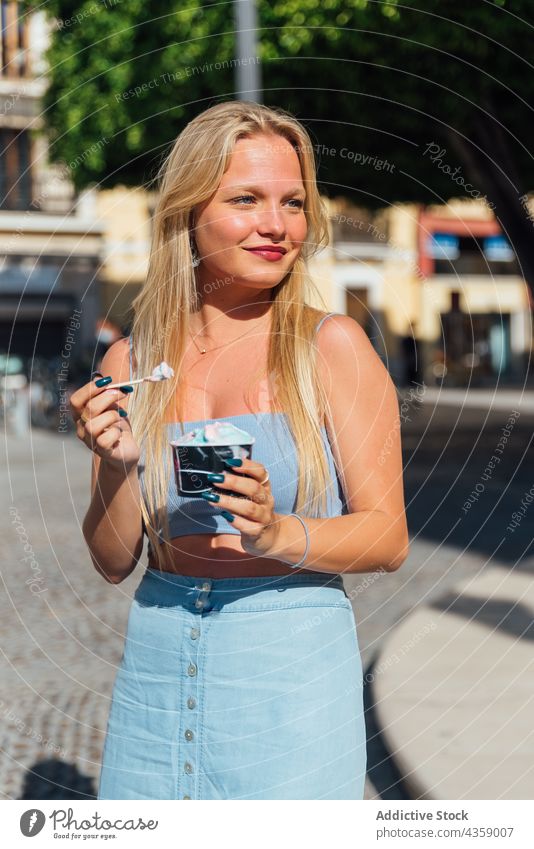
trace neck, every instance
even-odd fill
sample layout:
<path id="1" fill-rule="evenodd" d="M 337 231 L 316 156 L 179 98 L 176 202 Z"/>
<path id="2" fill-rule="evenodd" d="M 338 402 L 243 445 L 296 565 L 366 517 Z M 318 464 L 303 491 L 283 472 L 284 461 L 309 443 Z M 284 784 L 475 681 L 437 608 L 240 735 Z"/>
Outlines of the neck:
<path id="1" fill-rule="evenodd" d="M 260 291 L 252 292 L 248 289 L 242 289 L 240 298 L 236 290 L 232 292 L 214 291 L 202 296 L 200 307 L 190 317 L 191 329 L 194 334 L 198 333 L 206 338 L 219 339 L 223 336 L 246 331 L 248 321 L 252 324 L 260 322 L 262 317 L 270 313 L 272 306 L 272 290 L 268 288 Z"/>

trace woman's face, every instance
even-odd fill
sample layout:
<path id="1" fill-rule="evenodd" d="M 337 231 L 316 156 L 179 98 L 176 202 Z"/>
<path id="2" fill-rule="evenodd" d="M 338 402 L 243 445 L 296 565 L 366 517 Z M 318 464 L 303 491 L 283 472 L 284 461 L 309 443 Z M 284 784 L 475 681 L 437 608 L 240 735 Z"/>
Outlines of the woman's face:
<path id="1" fill-rule="evenodd" d="M 275 287 L 289 271 L 299 254 L 308 229 L 304 209 L 306 195 L 298 157 L 290 142 L 279 136 L 259 134 L 237 141 L 229 165 L 216 192 L 207 203 L 197 208 L 195 239 L 201 261 L 196 273 L 199 283 L 213 284 L 215 278 L 258 290 Z M 252 251 L 249 249 L 263 246 L 278 250 Z"/>

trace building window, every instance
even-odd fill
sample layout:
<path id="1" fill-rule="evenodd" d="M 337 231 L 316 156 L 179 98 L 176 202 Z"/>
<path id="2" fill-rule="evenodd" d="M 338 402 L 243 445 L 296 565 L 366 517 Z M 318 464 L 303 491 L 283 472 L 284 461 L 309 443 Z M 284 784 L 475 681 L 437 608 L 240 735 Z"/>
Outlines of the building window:
<path id="1" fill-rule="evenodd" d="M 22 131 L 0 128 L 0 209 L 11 210 L 29 210 L 32 200 L 32 190 L 30 146 L 30 140 L 28 131 Z"/>
<path id="2" fill-rule="evenodd" d="M 28 49 L 28 28 L 27 23 L 28 15 L 21 12 L 19 3 L 1 0 L 0 5 L 2 33 L 1 48 L 2 54 L 1 58 L 2 76 L 7 77 L 23 77 L 28 75 L 29 71 L 27 63 Z"/>
<path id="3" fill-rule="evenodd" d="M 435 263 L 434 274 L 439 275 L 516 275 L 520 273 L 516 257 L 508 242 L 503 236 L 479 237 L 458 235 L 443 233 L 434 233 L 429 238 L 427 244 L 427 254 L 433 258 Z"/>

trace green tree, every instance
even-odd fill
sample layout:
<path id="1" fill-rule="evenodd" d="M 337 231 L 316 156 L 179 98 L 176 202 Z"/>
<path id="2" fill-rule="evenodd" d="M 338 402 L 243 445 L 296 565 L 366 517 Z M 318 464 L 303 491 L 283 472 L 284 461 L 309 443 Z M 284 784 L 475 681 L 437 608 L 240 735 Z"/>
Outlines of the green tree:
<path id="1" fill-rule="evenodd" d="M 529 286 L 534 293 L 533 226 L 526 211 L 524 196 L 534 188 L 534 165 L 529 143 L 534 85 L 530 58 L 532 6 L 529 0 L 417 0 L 258 0 L 260 26 L 259 39 L 265 103 L 287 108 L 305 122 L 317 147 L 322 191 L 331 196 L 344 195 L 360 206 L 376 208 L 399 202 L 441 203 L 452 197 L 485 197 L 514 247 Z M 78 189 L 89 183 L 139 185 L 152 177 L 161 158 L 185 123 L 199 112 L 221 99 L 233 99 L 235 49 L 233 4 L 191 0 L 186 5 L 175 0 L 86 0 L 82 2 L 50 0 L 45 7 L 49 15 L 60 22 L 49 48 L 50 82 L 43 107 L 54 160 L 72 163 L 72 177 Z M 25 0 L 26 9 L 43 6 L 36 0 Z"/>

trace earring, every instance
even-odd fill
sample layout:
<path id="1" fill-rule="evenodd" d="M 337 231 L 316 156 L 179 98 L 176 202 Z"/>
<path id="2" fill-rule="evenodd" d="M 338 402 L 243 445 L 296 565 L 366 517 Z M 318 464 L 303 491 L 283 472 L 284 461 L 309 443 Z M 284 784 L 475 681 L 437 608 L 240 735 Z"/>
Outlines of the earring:
<path id="1" fill-rule="evenodd" d="M 190 246 L 192 257 L 192 267 L 198 267 L 201 261 L 195 243 L 190 235 Z"/>

